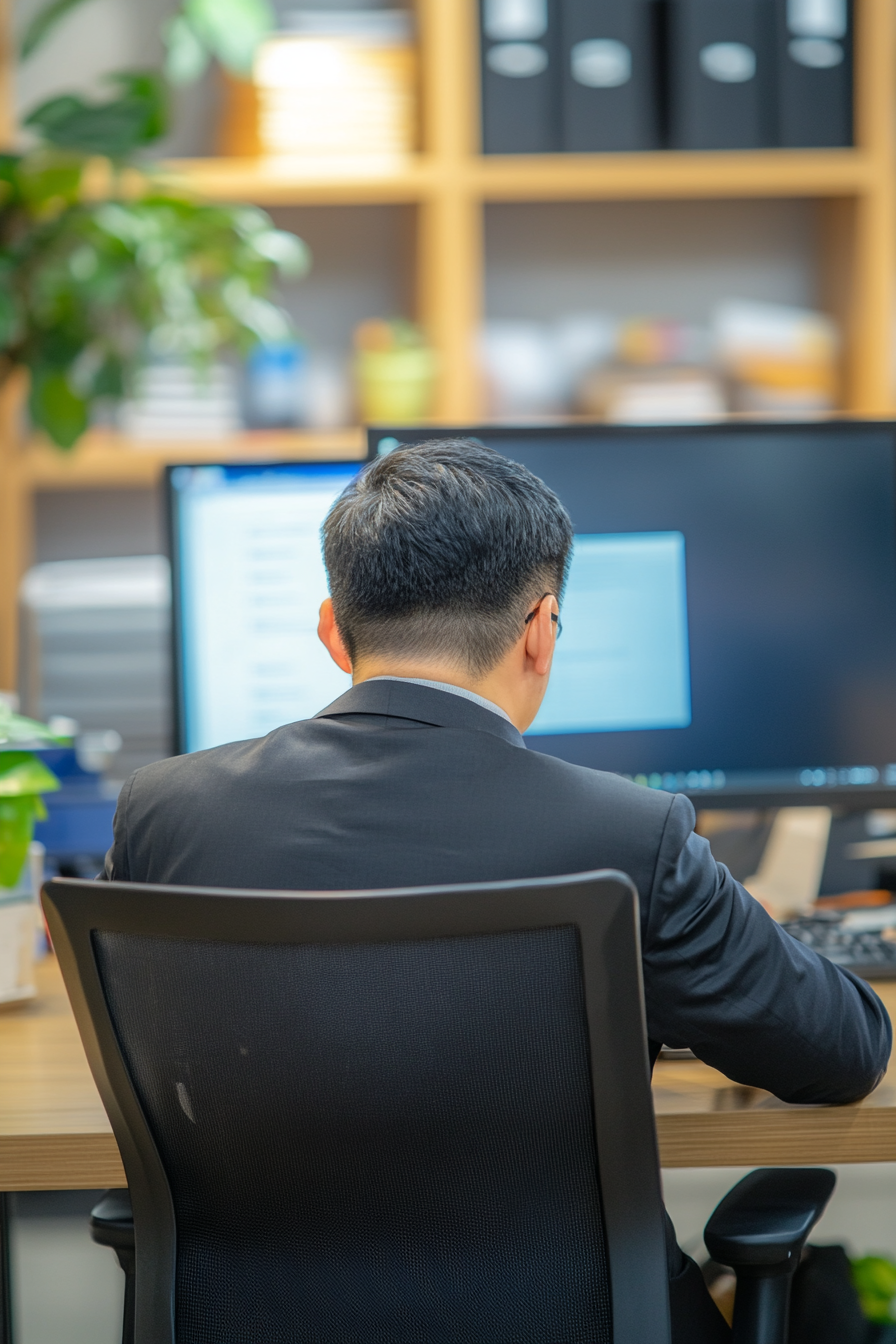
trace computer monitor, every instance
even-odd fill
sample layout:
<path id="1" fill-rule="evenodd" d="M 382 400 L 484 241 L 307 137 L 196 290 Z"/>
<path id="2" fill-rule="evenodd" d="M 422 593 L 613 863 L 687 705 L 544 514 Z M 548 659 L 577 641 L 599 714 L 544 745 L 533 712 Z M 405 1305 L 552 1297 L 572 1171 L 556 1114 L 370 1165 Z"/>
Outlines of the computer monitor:
<path id="1" fill-rule="evenodd" d="M 430 438 L 469 436 L 527 466 L 554 489 L 572 516 L 576 539 L 551 681 L 542 709 L 527 737 L 529 747 L 575 763 L 623 774 L 649 787 L 688 793 L 699 806 L 841 803 L 855 808 L 896 804 L 896 425 L 879 421 L 780 425 L 739 423 L 678 428 L 597 426 L 376 429 L 368 433 L 371 456 Z"/>
<path id="2" fill-rule="evenodd" d="M 177 465 L 167 471 L 174 597 L 176 738 L 179 751 L 191 751 L 263 735 L 281 724 L 312 716 L 350 687 L 351 678 L 336 667 L 316 636 L 319 605 L 328 593 L 321 551 L 320 527 L 331 505 L 361 467 L 359 460 L 241 465 Z"/>

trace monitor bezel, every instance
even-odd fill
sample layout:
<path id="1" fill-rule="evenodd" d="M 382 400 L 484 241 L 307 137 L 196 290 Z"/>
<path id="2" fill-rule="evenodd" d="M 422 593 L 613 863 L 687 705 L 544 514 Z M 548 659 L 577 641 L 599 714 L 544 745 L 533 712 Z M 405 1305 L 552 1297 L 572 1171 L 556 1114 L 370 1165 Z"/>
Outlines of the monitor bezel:
<path id="1" fill-rule="evenodd" d="M 445 425 L 367 426 L 367 461 L 376 459 L 379 439 L 389 436 L 409 445 L 440 439 L 518 440 L 522 438 L 542 439 L 548 434 L 567 440 L 582 438 L 692 437 L 696 434 L 752 435 L 762 431 L 777 435 L 803 433 L 809 430 L 826 436 L 863 428 L 890 431 L 896 465 L 896 420 L 890 418 L 850 417 L 778 421 L 744 419 L 669 425 L 618 425 L 605 422 L 529 420 L 516 426 L 506 421 L 460 426 Z M 686 788 L 674 791 L 688 797 L 698 810 L 724 810 L 745 809 L 758 811 L 785 806 L 830 806 L 840 810 L 860 812 L 896 806 L 896 787 L 880 784 L 855 786 L 827 785 L 807 790 L 796 787 L 790 790 L 727 788 L 704 790 Z M 534 739 L 528 739 L 529 748 L 537 751 Z M 896 491 L 892 502 L 896 513 Z"/>
<path id="2" fill-rule="evenodd" d="M 171 582 L 171 697 L 172 715 L 170 729 L 175 756 L 189 753 L 186 743 L 186 701 L 184 671 L 182 564 L 178 518 L 179 492 L 173 483 L 173 472 L 181 468 L 216 467 L 255 470 L 303 467 L 329 467 L 355 463 L 360 469 L 369 458 L 369 454 L 320 458 L 276 458 L 204 459 L 166 463 L 162 485 L 164 495 L 163 513 Z"/>

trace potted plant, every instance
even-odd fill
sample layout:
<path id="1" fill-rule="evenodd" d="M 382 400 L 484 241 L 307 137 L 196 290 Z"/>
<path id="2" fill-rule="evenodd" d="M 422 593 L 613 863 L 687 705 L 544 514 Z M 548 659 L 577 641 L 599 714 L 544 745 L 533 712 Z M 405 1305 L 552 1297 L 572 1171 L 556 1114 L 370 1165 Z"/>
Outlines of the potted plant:
<path id="1" fill-rule="evenodd" d="M 57 96 L 34 109 L 23 122 L 37 140 L 33 149 L 0 155 L 0 386 L 22 368 L 30 375 L 29 405 L 32 422 L 63 450 L 73 446 L 89 424 L 92 410 L 101 399 L 121 397 L 146 354 L 207 364 L 224 347 L 244 352 L 257 343 L 274 344 L 290 337 L 289 318 L 270 298 L 276 274 L 299 276 L 308 268 L 308 251 L 296 236 L 276 228 L 265 212 L 252 207 L 203 204 L 161 188 L 157 176 L 140 156 L 166 133 L 169 117 L 169 82 L 164 74 L 150 70 L 122 72 L 108 77 L 108 97 L 91 101 L 75 95 Z M 196 77 L 213 55 L 242 73 L 271 20 L 264 0 L 188 0 L 167 26 L 168 76 L 182 81 Z M 55 0 L 31 22 L 21 45 L 26 57 L 81 0 Z M 98 194 L 89 190 L 98 155 L 108 161 L 107 188 Z"/>

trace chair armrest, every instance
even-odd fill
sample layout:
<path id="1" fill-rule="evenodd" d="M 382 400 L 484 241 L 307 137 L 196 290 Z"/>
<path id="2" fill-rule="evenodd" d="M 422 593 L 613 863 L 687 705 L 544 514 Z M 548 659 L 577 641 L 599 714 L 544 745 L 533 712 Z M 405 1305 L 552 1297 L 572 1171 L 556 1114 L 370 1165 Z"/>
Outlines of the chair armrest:
<path id="1" fill-rule="evenodd" d="M 773 1277 L 794 1273 L 806 1239 L 828 1203 L 836 1182 L 835 1173 L 821 1168 L 773 1168 L 755 1170 L 733 1187 L 715 1209 L 705 1228 L 705 1244 L 713 1259 L 749 1277 Z"/>
<path id="2" fill-rule="evenodd" d="M 130 1195 L 128 1189 L 111 1189 L 106 1191 L 101 1199 L 91 1212 L 91 1218 L 103 1223 L 132 1224 L 133 1219 Z"/>
<path id="3" fill-rule="evenodd" d="M 130 1196 L 127 1189 L 107 1191 L 97 1205 L 93 1208 L 90 1219 L 90 1228 L 92 1239 L 99 1244 L 108 1246 L 115 1250 L 133 1253 L 134 1247 L 134 1229 Z"/>
<path id="4" fill-rule="evenodd" d="M 125 1289 L 123 1315 L 122 1344 L 135 1344 L 135 1277 L 136 1269 L 135 1236 L 130 1195 L 127 1189 L 107 1190 L 99 1203 L 92 1210 L 90 1221 L 90 1232 L 95 1243 L 109 1247 L 114 1251 L 125 1276 Z"/>

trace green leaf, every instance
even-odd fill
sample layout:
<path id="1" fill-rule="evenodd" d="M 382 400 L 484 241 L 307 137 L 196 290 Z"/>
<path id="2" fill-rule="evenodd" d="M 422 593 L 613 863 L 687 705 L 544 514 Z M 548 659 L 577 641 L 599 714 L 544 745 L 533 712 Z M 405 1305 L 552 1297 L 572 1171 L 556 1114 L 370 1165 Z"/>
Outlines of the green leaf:
<path id="1" fill-rule="evenodd" d="M 124 370 L 122 362 L 118 355 L 109 353 L 94 378 L 92 393 L 94 397 L 121 398 L 124 393 Z"/>
<path id="2" fill-rule="evenodd" d="M 0 153 L 0 181 L 14 188 L 18 188 L 20 169 L 23 162 L 23 156 L 9 153 Z"/>
<path id="3" fill-rule="evenodd" d="M 82 4 L 85 0 L 52 0 L 54 1 L 37 14 L 28 25 L 22 38 L 20 46 L 20 54 L 22 59 L 29 57 L 46 39 L 64 17 Z"/>
<path id="4" fill-rule="evenodd" d="M 39 797 L 34 794 L 0 800 L 0 888 L 11 888 L 17 885 L 27 859 L 29 845 L 32 839 L 35 819 L 41 814 L 42 806 Z"/>
<path id="5" fill-rule="evenodd" d="M 49 150 L 39 150 L 22 158 L 16 176 L 16 185 L 21 196 L 33 213 L 40 215 L 52 213 L 75 204 L 79 197 L 83 167 L 83 161 L 67 155 L 61 155 Z"/>
<path id="6" fill-rule="evenodd" d="M 267 299 L 253 293 L 249 284 L 243 277 L 234 276 L 226 280 L 221 289 L 221 295 L 229 310 L 240 324 L 255 336 L 262 345 L 272 346 L 288 341 L 294 334 L 288 314 Z"/>
<path id="7" fill-rule="evenodd" d="M 33 746 L 37 743 L 45 745 L 61 745 L 65 740 L 53 733 L 45 724 L 13 712 L 7 704 L 0 703 L 0 748 L 4 748 L 4 752 L 0 760 L 9 762 L 9 754 L 5 749 L 9 743 Z"/>
<path id="8" fill-rule="evenodd" d="M 892 1323 L 896 1318 L 893 1313 L 896 1306 L 896 1264 L 880 1256 L 868 1256 L 851 1261 L 853 1283 L 858 1293 L 863 1313 L 870 1320 L 881 1324 Z"/>
<path id="9" fill-rule="evenodd" d="M 65 449 L 71 449 L 88 427 L 88 402 L 72 389 L 65 371 L 56 367 L 38 367 L 32 371 L 29 406 L 33 422 L 45 431 L 56 445 Z"/>
<path id="10" fill-rule="evenodd" d="M 227 69 L 240 76 L 250 76 L 255 52 L 260 42 L 275 29 L 274 11 L 268 0 L 185 0 L 184 15 L 197 36 Z"/>
<path id="11" fill-rule="evenodd" d="M 69 370 L 80 354 L 89 338 L 82 323 L 77 320 L 80 314 L 65 310 L 65 306 L 58 303 L 47 312 L 53 324 L 46 328 L 37 328 L 32 332 L 39 342 L 39 356 L 34 360 L 33 369 L 36 374 L 53 370 L 62 372 L 73 391 L 75 390 L 69 378 Z M 69 294 L 67 298 L 76 300 L 78 296 Z M 43 317 L 45 313 L 36 313 L 34 317 Z"/>
<path id="12" fill-rule="evenodd" d="M 275 264 L 284 275 L 294 278 L 298 278 L 306 274 L 310 268 L 310 252 L 306 244 L 295 235 L 285 230 L 273 229 L 266 230 L 252 238 L 252 246 L 259 255 Z"/>
<path id="13" fill-rule="evenodd" d="M 182 15 L 176 15 L 163 27 L 163 38 L 166 48 L 165 75 L 173 85 L 185 85 L 195 82 L 205 73 L 210 61 L 210 51 L 199 37 L 187 19 Z"/>
<path id="14" fill-rule="evenodd" d="M 167 91 L 161 78 L 153 72 L 122 72 L 109 77 L 108 81 L 119 89 L 119 94 L 102 103 L 88 103 L 78 95 L 63 95 L 49 100 L 33 110 L 25 120 L 25 125 L 36 131 L 48 143 L 58 148 L 89 155 L 103 155 L 113 159 L 122 159 L 160 138 L 166 132 L 168 121 Z"/>
<path id="15" fill-rule="evenodd" d="M 122 90 L 123 100 L 129 100 L 143 109 L 145 119 L 143 125 L 144 143 L 150 143 L 163 137 L 169 129 L 170 117 L 170 100 L 165 81 L 156 71 L 147 70 L 117 72 L 107 77 L 109 82 Z"/>
<path id="16" fill-rule="evenodd" d="M 0 753 L 0 797 L 9 798 L 55 791 L 60 788 L 59 779 L 31 752 L 12 751 Z"/>
<path id="17" fill-rule="evenodd" d="M 19 335 L 22 327 L 20 308 L 15 292 L 8 283 L 4 283 L 6 276 L 0 269 L 0 348 L 4 348 L 13 342 Z"/>

